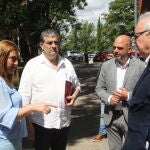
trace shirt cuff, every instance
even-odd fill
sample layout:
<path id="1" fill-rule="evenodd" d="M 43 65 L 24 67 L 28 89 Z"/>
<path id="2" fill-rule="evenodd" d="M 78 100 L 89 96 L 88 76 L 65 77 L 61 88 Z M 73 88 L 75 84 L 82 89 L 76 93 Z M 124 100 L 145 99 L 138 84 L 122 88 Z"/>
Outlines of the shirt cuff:
<path id="1" fill-rule="evenodd" d="M 14 124 L 15 120 L 19 110 L 19 108 L 11 108 L 9 111 L 9 113 L 7 113 L 7 116 L 5 116 L 0 124 L 8 128 L 9 129 L 11 129 Z"/>
<path id="2" fill-rule="evenodd" d="M 129 91 L 128 93 L 127 102 L 129 99 Z"/>
<path id="3" fill-rule="evenodd" d="M 110 99 L 111 99 L 113 95 L 110 95 L 108 99 L 108 103 L 110 104 Z"/>

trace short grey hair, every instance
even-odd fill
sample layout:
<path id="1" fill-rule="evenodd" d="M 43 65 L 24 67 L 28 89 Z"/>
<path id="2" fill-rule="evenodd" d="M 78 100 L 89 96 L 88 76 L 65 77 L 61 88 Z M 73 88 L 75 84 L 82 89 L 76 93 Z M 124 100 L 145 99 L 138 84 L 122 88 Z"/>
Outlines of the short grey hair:
<path id="1" fill-rule="evenodd" d="M 41 34 L 40 38 L 40 42 L 43 43 L 44 41 L 44 37 L 56 37 L 60 38 L 59 34 L 54 30 L 52 29 L 48 29 L 44 30 Z"/>
<path id="2" fill-rule="evenodd" d="M 138 23 L 139 22 L 142 20 L 147 19 L 149 21 L 146 21 L 143 28 L 145 29 L 143 30 L 150 30 L 150 11 L 149 11 L 147 12 L 146 12 L 140 15 L 138 19 Z"/>

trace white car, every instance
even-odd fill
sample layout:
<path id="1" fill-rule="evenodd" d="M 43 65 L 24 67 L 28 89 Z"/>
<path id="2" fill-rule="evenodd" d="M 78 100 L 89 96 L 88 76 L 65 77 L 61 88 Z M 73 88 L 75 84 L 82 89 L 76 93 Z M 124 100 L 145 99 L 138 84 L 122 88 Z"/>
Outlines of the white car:
<path id="1" fill-rule="evenodd" d="M 64 55 L 64 56 L 70 60 L 71 61 L 83 61 L 84 59 L 84 53 L 82 53 L 75 51 L 66 51 Z"/>

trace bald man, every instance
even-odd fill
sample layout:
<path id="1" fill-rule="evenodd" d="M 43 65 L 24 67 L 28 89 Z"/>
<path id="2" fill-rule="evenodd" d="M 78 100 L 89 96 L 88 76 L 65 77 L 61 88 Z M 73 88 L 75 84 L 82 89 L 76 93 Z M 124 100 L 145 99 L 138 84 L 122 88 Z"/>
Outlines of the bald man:
<path id="1" fill-rule="evenodd" d="M 132 48 L 131 50 L 130 41 L 130 37 L 126 35 L 119 35 L 115 40 L 113 44 L 113 49 L 115 57 L 115 58 L 112 59 L 103 63 L 101 69 L 96 88 L 96 92 L 100 99 L 105 103 L 104 118 L 108 140 L 110 150 L 121 150 L 122 146 L 123 137 L 127 135 L 126 134 L 128 129 L 127 123 L 128 119 L 128 101 L 132 94 L 135 85 L 143 71 L 145 67 L 143 62 L 130 55 Z"/>

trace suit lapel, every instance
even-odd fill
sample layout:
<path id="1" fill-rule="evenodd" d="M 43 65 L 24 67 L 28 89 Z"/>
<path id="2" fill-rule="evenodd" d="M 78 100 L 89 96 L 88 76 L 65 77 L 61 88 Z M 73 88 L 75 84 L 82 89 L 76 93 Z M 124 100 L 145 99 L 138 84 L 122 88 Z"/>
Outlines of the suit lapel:
<path id="1" fill-rule="evenodd" d="M 130 72 L 132 71 L 131 68 L 131 66 L 129 66 L 126 71 L 123 83 L 123 87 L 125 87 L 127 81 L 129 76 L 130 76 Z"/>
<path id="2" fill-rule="evenodd" d="M 150 74 L 150 60 L 149 63 L 147 67 L 145 69 L 143 73 L 137 83 L 134 89 L 133 94 L 134 96 L 134 94 L 138 88 L 140 84 L 141 84 L 143 80 L 148 74 L 149 72 Z"/>
<path id="3" fill-rule="evenodd" d="M 110 75 L 114 82 L 112 82 L 112 83 L 113 87 L 112 85 L 114 91 L 115 88 L 116 90 L 116 86 L 117 80 L 116 82 L 117 78 L 116 79 L 117 75 L 117 67 L 116 60 L 113 60 L 116 62 L 111 64 L 113 65 L 112 68 L 111 74 L 112 73 L 111 75 Z"/>
<path id="4" fill-rule="evenodd" d="M 127 83 L 128 77 L 129 77 L 131 72 L 132 72 L 133 66 L 134 64 L 132 58 L 131 59 L 129 63 L 129 66 L 127 68 L 124 79 L 123 83 L 123 87 L 125 87 L 126 81 Z"/>

